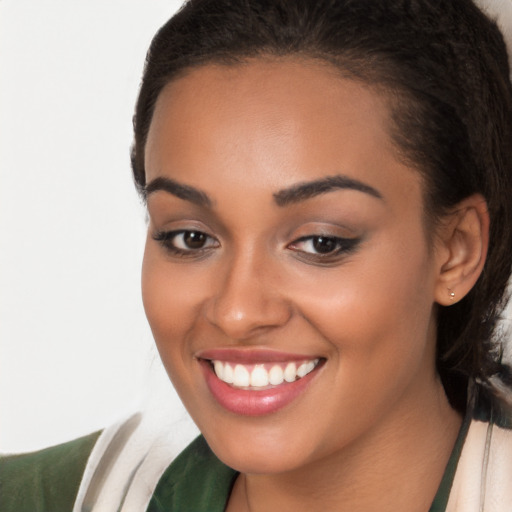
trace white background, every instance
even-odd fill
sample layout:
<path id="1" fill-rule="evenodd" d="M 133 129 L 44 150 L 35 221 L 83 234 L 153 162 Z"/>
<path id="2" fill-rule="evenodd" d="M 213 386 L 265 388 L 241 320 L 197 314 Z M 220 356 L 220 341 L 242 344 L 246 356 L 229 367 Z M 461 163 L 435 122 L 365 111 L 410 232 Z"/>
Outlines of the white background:
<path id="1" fill-rule="evenodd" d="M 132 114 L 146 50 L 153 35 L 182 2 L 163 0 L 0 0 L 0 451 L 29 450 L 70 439 L 108 425 L 126 411 L 136 406 L 156 357 L 140 299 L 140 269 L 145 233 L 145 215 L 132 183 L 129 159 Z"/>
<path id="2" fill-rule="evenodd" d="M 152 391 L 147 381 L 160 371 L 141 304 L 139 277 L 145 230 L 144 214 L 131 180 L 129 158 L 131 139 L 131 118 L 146 49 L 154 32 L 179 7 L 179 0 L 0 0 L 0 451 L 29 450 L 70 439 L 108 425 Z M 501 1 L 512 19 L 512 2 Z"/>

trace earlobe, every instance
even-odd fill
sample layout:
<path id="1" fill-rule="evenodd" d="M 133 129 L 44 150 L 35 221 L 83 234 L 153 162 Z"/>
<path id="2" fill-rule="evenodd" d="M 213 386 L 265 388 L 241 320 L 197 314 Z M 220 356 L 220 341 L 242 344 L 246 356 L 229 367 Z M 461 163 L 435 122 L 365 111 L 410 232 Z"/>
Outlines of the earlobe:
<path id="1" fill-rule="evenodd" d="M 461 201 L 451 213 L 446 216 L 438 238 L 439 247 L 437 253 L 439 260 L 439 271 L 436 284 L 435 297 L 437 303 L 448 306 L 461 300 L 472 288 L 481 274 L 487 254 L 489 231 L 489 216 L 486 201 L 480 194 L 475 194 Z"/>

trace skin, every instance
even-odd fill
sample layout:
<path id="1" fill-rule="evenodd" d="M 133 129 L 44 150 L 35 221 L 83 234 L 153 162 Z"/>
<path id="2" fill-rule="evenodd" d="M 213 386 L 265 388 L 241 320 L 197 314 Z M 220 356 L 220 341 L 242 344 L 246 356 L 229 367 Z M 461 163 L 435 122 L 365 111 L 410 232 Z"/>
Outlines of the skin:
<path id="1" fill-rule="evenodd" d="M 461 216 L 447 224 L 446 236 L 432 246 L 425 227 L 420 174 L 401 162 L 390 139 L 390 116 L 386 99 L 362 84 L 339 78 L 333 69 L 312 61 L 266 59 L 230 67 L 210 65 L 199 67 L 167 85 L 158 99 L 146 146 L 147 183 L 163 176 L 206 193 L 212 204 L 202 206 L 159 189 L 148 195 L 149 224 L 142 279 L 144 306 L 164 365 L 183 402 L 218 457 L 239 472 L 227 510 L 317 510 L 320 502 L 323 510 L 427 511 L 435 494 L 462 420 L 449 404 L 435 369 L 435 302 L 449 301 L 448 287 L 457 289 L 457 300 L 472 286 L 461 284 L 464 273 L 452 260 L 458 254 L 460 263 L 467 253 L 462 230 L 455 249 L 447 243 Z M 255 417 L 238 415 L 221 408 L 208 390 L 196 356 L 202 350 L 229 347 L 278 350 L 325 360 L 304 394 L 276 413 Z M 361 191 L 340 188 L 280 207 L 273 194 L 297 184 L 341 174 L 374 188 L 381 198 Z M 178 256 L 153 236 L 173 230 L 199 231 L 208 235 L 205 247 Z M 359 239 L 353 251 L 320 257 L 305 237 L 316 235 Z M 467 209 L 479 224 L 478 210 L 472 202 Z M 167 244 L 183 244 L 183 237 L 177 236 Z M 483 253 L 473 267 L 477 274 Z"/>

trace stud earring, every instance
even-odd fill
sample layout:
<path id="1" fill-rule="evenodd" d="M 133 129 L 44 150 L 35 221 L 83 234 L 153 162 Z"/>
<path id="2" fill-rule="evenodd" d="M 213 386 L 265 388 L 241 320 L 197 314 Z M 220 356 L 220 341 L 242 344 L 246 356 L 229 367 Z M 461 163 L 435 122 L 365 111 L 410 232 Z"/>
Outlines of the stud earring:
<path id="1" fill-rule="evenodd" d="M 455 298 L 455 292 L 449 289 L 448 288 L 450 299 L 451 300 L 453 301 Z"/>

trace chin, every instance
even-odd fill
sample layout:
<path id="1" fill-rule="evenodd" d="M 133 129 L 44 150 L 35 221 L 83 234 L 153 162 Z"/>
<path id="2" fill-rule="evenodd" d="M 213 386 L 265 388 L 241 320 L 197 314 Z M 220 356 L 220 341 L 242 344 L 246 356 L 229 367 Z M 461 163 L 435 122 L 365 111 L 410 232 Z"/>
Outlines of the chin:
<path id="1" fill-rule="evenodd" d="M 300 432 L 294 432 L 290 429 L 283 429 L 283 423 L 279 424 L 279 419 L 269 417 L 260 421 L 248 420 L 254 423 L 248 427 L 242 418 L 242 425 L 238 425 L 234 422 L 227 426 L 214 430 L 210 428 L 202 429 L 203 434 L 210 447 L 217 457 L 228 466 L 240 472 L 250 474 L 276 474 L 296 470 L 312 461 L 314 450 L 314 441 L 312 436 L 307 435 L 307 430 L 302 428 Z"/>
<path id="2" fill-rule="evenodd" d="M 217 450 L 215 446 L 210 446 L 219 459 L 228 466 L 244 474 L 278 474 L 296 470 L 307 463 L 302 457 L 303 454 L 298 452 L 292 448 L 284 445 L 277 447 L 273 444 L 272 446 L 263 446 L 246 441 L 242 446 L 239 445 L 232 447 L 225 443 Z"/>

